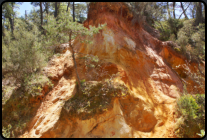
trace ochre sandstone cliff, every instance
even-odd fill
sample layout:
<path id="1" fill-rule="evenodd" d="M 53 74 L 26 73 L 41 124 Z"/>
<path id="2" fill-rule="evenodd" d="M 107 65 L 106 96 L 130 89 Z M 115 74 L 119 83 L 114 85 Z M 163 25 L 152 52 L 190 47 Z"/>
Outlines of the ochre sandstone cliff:
<path id="1" fill-rule="evenodd" d="M 130 94 L 124 98 L 116 97 L 110 100 L 110 108 L 106 111 L 94 114 L 86 119 L 82 119 L 83 116 L 71 115 L 63 108 L 68 100 L 76 95 L 76 77 L 70 49 L 66 49 L 61 57 L 51 60 L 50 64 L 45 70 L 56 86 L 51 91 L 44 96 L 34 118 L 30 122 L 26 132 L 19 137 L 53 138 L 62 137 L 144 137 L 174 137 L 173 132 L 175 125 L 175 117 L 174 119 L 176 100 L 180 96 L 183 91 L 183 85 L 184 81 L 188 83 L 187 90 L 190 92 L 197 90 L 204 93 L 204 89 L 195 88 L 191 87 L 196 85 L 195 81 L 188 75 L 184 74 L 184 69 L 183 65 L 191 71 L 196 71 L 199 65 L 195 62 L 188 63 L 187 59 L 173 50 L 167 42 L 162 42 L 143 29 L 144 24 L 140 22 L 132 22 L 133 15 L 125 4 L 121 3 L 112 3 L 98 2 L 90 4 L 88 19 L 84 22 L 84 26 L 88 28 L 88 25 L 97 26 L 100 24 L 108 23 L 106 27 L 93 37 L 92 44 L 79 43 L 78 40 L 74 40 L 73 45 L 77 54 L 76 58 L 79 76 L 87 81 L 94 81 L 102 82 L 113 74 L 120 74 L 114 82 L 121 84 L 125 84 L 128 88 Z M 83 59 L 77 59 L 84 54 L 97 55 L 101 62 L 100 69 L 108 72 L 109 76 L 101 76 L 101 72 L 95 75 L 96 68 L 87 71 Z M 204 69 L 204 64 L 200 64 L 201 69 Z M 67 44 L 62 45 L 67 47 Z"/>

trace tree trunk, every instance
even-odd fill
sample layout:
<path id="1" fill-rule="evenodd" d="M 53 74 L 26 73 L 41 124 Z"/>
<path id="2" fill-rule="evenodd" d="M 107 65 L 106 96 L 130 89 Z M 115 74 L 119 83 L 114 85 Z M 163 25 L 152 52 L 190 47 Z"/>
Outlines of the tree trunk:
<path id="1" fill-rule="evenodd" d="M 11 25 L 11 31 L 13 35 L 14 25 L 14 14 L 12 19 L 12 15 L 13 11 L 14 5 L 13 7 L 13 2 L 11 2 L 12 6 L 12 12 L 9 17 L 10 27 Z"/>
<path id="2" fill-rule="evenodd" d="M 70 5 L 70 2 L 68 2 L 67 9 L 66 11 L 67 13 Z"/>
<path id="3" fill-rule="evenodd" d="M 25 9 L 25 20 L 27 20 L 27 13 Z"/>
<path id="4" fill-rule="evenodd" d="M 203 3 L 204 10 L 204 12 L 203 15 L 205 21 L 205 5 Z"/>
<path id="5" fill-rule="evenodd" d="M 75 8 L 74 3 L 76 2 L 73 2 L 73 22 L 75 22 Z"/>
<path id="6" fill-rule="evenodd" d="M 190 2 L 188 6 L 179 17 L 178 19 L 180 19 L 182 14 L 185 13 L 185 12 L 190 5 L 191 4 Z M 187 15 L 186 14 L 186 16 L 187 16 Z M 188 20 L 188 17 L 187 18 Z"/>
<path id="7" fill-rule="evenodd" d="M 188 19 L 188 17 L 185 11 L 186 11 L 187 7 L 184 11 L 184 8 L 182 2 L 180 2 L 181 6 L 182 9 L 186 19 Z"/>
<path id="8" fill-rule="evenodd" d="M 13 31 L 14 29 L 14 25 L 15 13 L 13 15 Z M 12 2 L 12 10 L 14 13 L 14 2 Z"/>
<path id="9" fill-rule="evenodd" d="M 75 69 L 78 82 L 79 87 L 78 91 L 79 90 L 80 93 L 81 91 L 81 87 L 82 89 L 79 76 L 77 70 L 77 66 L 74 54 L 74 52 L 71 42 L 71 37 L 72 33 L 70 30 L 69 39 L 69 45 L 72 51 L 72 56 L 74 64 Z"/>
<path id="10" fill-rule="evenodd" d="M 195 14 L 194 16 L 195 13 L 194 10 L 195 12 L 195 7 L 194 7 L 191 12 L 192 12 L 192 18 L 195 18 Z"/>
<path id="11" fill-rule="evenodd" d="M 56 19 L 57 15 L 57 11 L 58 7 L 57 6 L 57 2 L 55 2 L 55 11 L 54 16 Z"/>
<path id="12" fill-rule="evenodd" d="M 11 31 L 13 35 L 14 26 L 12 25 L 14 25 L 13 21 L 11 17 L 9 17 L 10 27 L 11 25 Z"/>
<path id="13" fill-rule="evenodd" d="M 176 18 L 175 15 L 175 2 L 173 2 L 173 14 L 174 20 Z"/>
<path id="14" fill-rule="evenodd" d="M 89 1 L 87 4 L 87 13 L 88 13 L 89 13 Z M 88 14 L 87 15 L 88 25 L 89 28 L 89 18 Z"/>
<path id="15" fill-rule="evenodd" d="M 177 28 L 176 31 L 173 32 L 175 36 L 176 41 L 177 39 Z"/>
<path id="16" fill-rule="evenodd" d="M 5 35 L 4 30 L 4 23 L 3 21 L 2 28 L 2 37 L 6 36 Z"/>
<path id="17" fill-rule="evenodd" d="M 49 7 L 49 3 L 47 2 L 45 2 L 45 9 L 48 16 Z"/>
<path id="18" fill-rule="evenodd" d="M 202 22 L 203 17 L 202 14 L 202 9 L 201 2 L 196 2 L 196 16 L 195 25 L 198 26 L 200 22 L 201 24 Z"/>
<path id="19" fill-rule="evenodd" d="M 171 18 L 169 6 L 169 2 L 167 2 L 167 6 L 168 14 L 168 18 Z"/>
<path id="20" fill-rule="evenodd" d="M 87 14 L 89 10 L 89 4 L 91 3 L 88 2 L 86 3 L 87 7 Z"/>
<path id="21" fill-rule="evenodd" d="M 41 22 L 41 27 L 43 24 L 43 15 L 42 6 L 42 2 L 40 2 L 40 14 L 41 18 L 40 16 Z"/>
<path id="22" fill-rule="evenodd" d="M 57 18 L 59 14 L 60 2 L 58 2 L 57 11 Z"/>

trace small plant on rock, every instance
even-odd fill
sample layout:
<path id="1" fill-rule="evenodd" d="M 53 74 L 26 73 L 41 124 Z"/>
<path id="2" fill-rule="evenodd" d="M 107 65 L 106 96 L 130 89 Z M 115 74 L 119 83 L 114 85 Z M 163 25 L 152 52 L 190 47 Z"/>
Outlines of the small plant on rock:
<path id="1" fill-rule="evenodd" d="M 25 85 L 28 85 L 24 87 L 26 88 L 25 90 L 29 93 L 27 94 L 32 94 L 30 95 L 35 96 L 40 95 L 42 90 L 43 86 L 47 84 L 49 87 L 53 87 L 53 85 L 49 78 L 43 75 L 39 74 L 32 74 L 32 75 L 25 78 L 26 80 Z"/>
<path id="2" fill-rule="evenodd" d="M 6 138 L 10 138 L 11 134 L 10 136 L 10 129 L 13 127 L 9 124 L 7 128 L 3 127 L 2 130 L 2 135 Z"/>
<path id="3" fill-rule="evenodd" d="M 205 131 L 202 129 L 199 134 L 198 132 L 197 135 L 201 136 L 199 137 L 204 137 L 205 135 Z"/>
<path id="4" fill-rule="evenodd" d="M 82 86 L 82 92 L 78 94 L 77 94 L 66 102 L 64 106 L 64 107 L 72 116 L 76 116 L 77 115 L 82 119 L 88 119 L 92 116 L 96 114 L 102 113 L 111 109 L 112 108 L 111 103 L 112 101 L 115 97 L 120 98 L 125 98 L 128 94 L 129 96 L 129 91 L 127 87 L 124 85 L 117 83 L 113 83 L 112 85 L 112 81 L 109 79 L 104 82 L 96 82 L 94 81 L 84 82 Z"/>

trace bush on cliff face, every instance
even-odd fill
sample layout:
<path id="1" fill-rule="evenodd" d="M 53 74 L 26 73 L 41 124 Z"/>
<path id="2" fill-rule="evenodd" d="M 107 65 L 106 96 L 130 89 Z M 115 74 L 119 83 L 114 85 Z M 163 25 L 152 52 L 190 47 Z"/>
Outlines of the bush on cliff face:
<path id="1" fill-rule="evenodd" d="M 15 83 L 6 85 L 3 86 L 2 95 L 2 121 L 3 132 L 4 137 L 16 137 L 24 133 L 25 130 L 28 125 L 28 123 L 35 114 L 41 101 L 42 95 L 42 87 L 46 85 L 48 86 L 48 88 L 52 87 L 52 84 L 49 79 L 45 76 L 38 73 L 33 73 L 32 75 L 25 77 L 24 83 L 22 83 L 22 86 L 15 86 Z"/>
<path id="2" fill-rule="evenodd" d="M 64 107 L 70 113 L 74 118 L 74 116 L 79 117 L 84 120 L 90 118 L 96 114 L 102 113 L 107 110 L 112 109 L 111 103 L 113 99 L 113 98 L 117 97 L 119 98 L 123 98 L 129 95 L 129 91 L 127 87 L 124 85 L 123 85 L 116 83 L 112 84 L 109 79 L 106 79 L 105 82 L 97 82 L 93 81 L 85 82 L 82 84 L 83 88 L 81 93 L 76 93 L 76 95 L 67 101 Z"/>
<path id="3" fill-rule="evenodd" d="M 177 124 L 177 128 L 178 128 L 175 132 L 178 137 L 187 138 L 196 137 L 196 133 L 199 133 L 203 128 L 205 131 L 205 95 L 203 94 L 189 95 L 191 94 L 183 94 L 177 102 L 177 110 L 179 114 L 181 117 L 178 119 Z"/>
<path id="4" fill-rule="evenodd" d="M 10 130 L 12 127 L 9 123 L 8 127 L 3 127 L 2 129 L 2 133 L 3 137 L 8 138 L 10 138 Z"/>
<path id="5" fill-rule="evenodd" d="M 44 75 L 39 74 L 35 74 L 36 73 L 32 74 L 32 75 L 25 78 L 25 83 L 27 86 L 26 85 L 25 90 L 28 92 L 26 93 L 33 95 L 31 96 L 36 96 L 42 94 L 41 92 L 43 89 L 42 90 L 43 86 L 48 85 L 49 89 L 51 87 L 53 87 L 53 85 L 49 78 Z"/>
<path id="6" fill-rule="evenodd" d="M 37 99 L 41 97 L 39 96 L 32 97 L 32 95 L 25 92 L 23 92 L 23 88 L 22 87 L 16 90 L 13 90 L 11 95 L 9 99 L 7 99 L 7 102 L 3 105 L 2 110 L 2 127 L 4 131 L 6 137 L 16 137 L 24 133 L 29 121 L 33 118 L 40 104 L 40 100 L 39 99 Z M 8 125 L 8 129 L 7 127 Z"/>

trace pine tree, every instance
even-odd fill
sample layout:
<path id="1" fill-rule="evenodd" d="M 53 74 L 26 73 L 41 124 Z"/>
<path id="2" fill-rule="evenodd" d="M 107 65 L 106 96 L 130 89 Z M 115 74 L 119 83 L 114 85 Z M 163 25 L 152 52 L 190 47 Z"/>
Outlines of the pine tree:
<path id="1" fill-rule="evenodd" d="M 77 79 L 78 79 L 79 91 L 81 91 L 81 86 L 79 76 L 77 71 L 77 67 L 74 53 L 75 55 L 74 49 L 72 45 L 71 41 L 77 37 L 81 42 L 90 43 L 90 41 L 85 39 L 82 39 L 82 37 L 90 36 L 91 37 L 95 34 L 99 32 L 99 30 L 103 28 L 104 25 L 99 25 L 96 29 L 96 27 L 89 26 L 89 29 L 84 27 L 83 25 L 72 21 L 72 17 L 70 17 L 70 13 L 63 12 L 59 18 L 59 19 L 57 22 L 52 16 L 48 16 L 47 18 L 48 22 L 48 25 L 43 27 L 47 30 L 51 40 L 53 40 L 53 38 L 57 38 L 57 34 L 58 34 L 61 40 L 67 40 L 69 43 L 69 47 L 71 48 L 72 52 L 72 56 L 75 68 Z M 57 43 L 56 45 L 58 45 Z"/>

